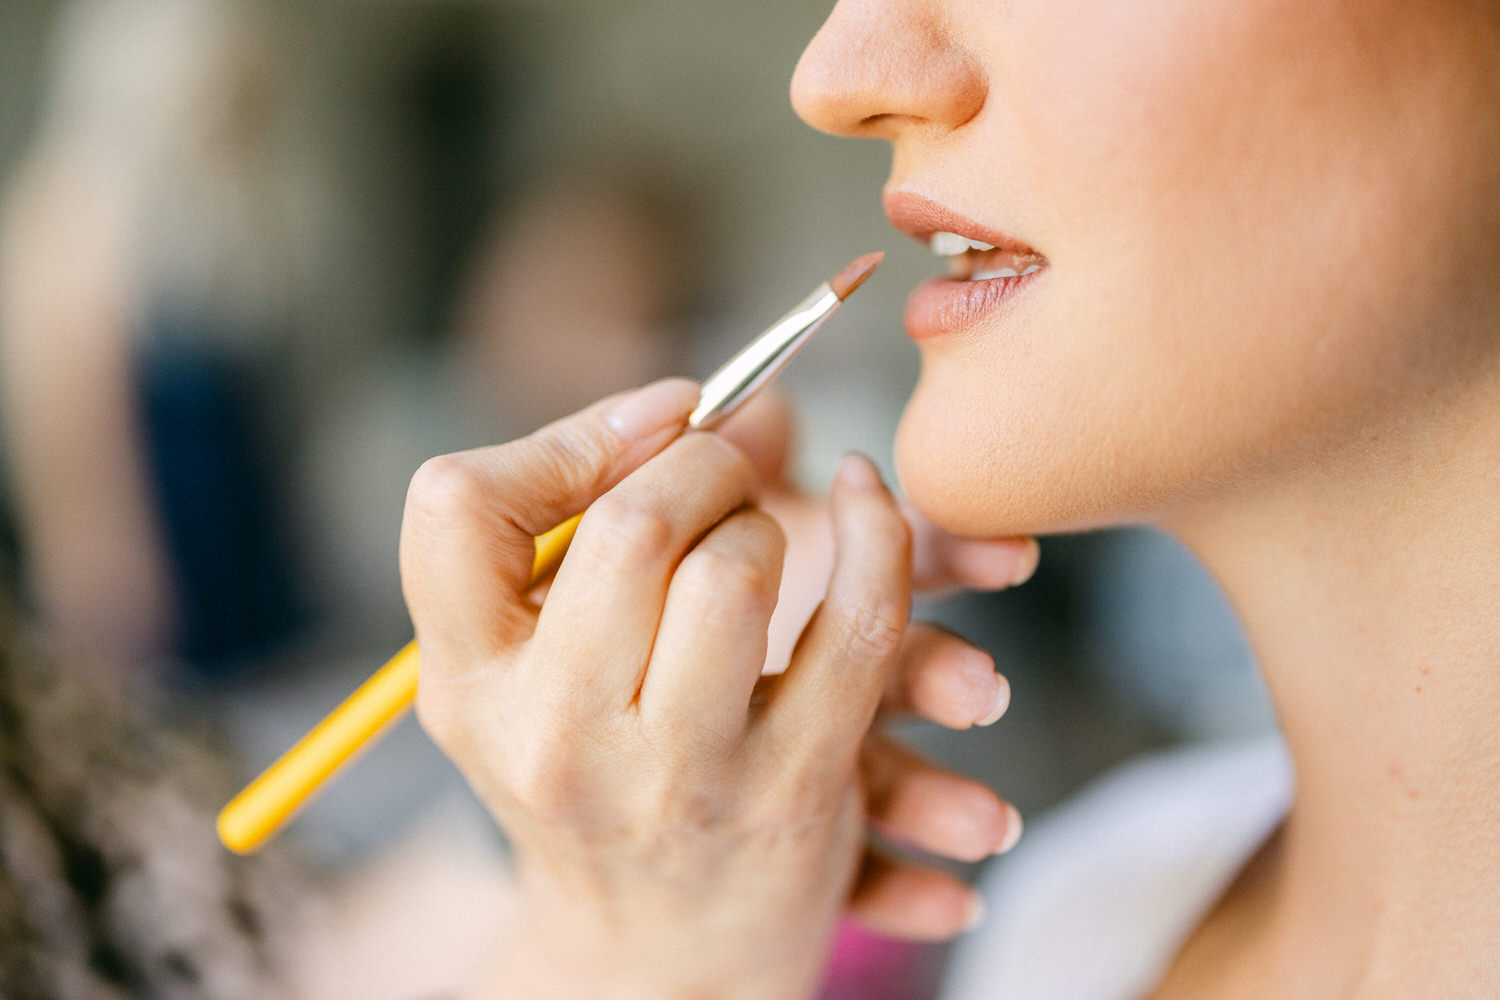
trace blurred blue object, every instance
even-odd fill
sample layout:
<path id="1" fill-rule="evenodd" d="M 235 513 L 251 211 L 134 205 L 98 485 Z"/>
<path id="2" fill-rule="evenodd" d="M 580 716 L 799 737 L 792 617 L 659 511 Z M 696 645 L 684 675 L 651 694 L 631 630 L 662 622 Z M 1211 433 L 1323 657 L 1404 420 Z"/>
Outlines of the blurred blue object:
<path id="1" fill-rule="evenodd" d="M 296 583 L 289 532 L 276 502 L 274 450 L 256 372 L 250 364 L 215 344 L 222 339 L 205 335 L 205 320 L 162 316 L 152 321 L 136 352 L 136 374 L 148 473 L 160 514 L 178 606 L 178 626 L 173 649 L 193 673 L 218 679 L 241 673 L 306 623 L 308 610 Z"/>
<path id="2" fill-rule="evenodd" d="M 1086 639 L 1105 679 L 1159 725 L 1185 738 L 1216 738 L 1257 734 L 1275 729 L 1275 718 L 1255 661 L 1234 612 L 1211 576 L 1186 549 L 1163 533 L 1132 528 L 1104 535 L 1081 587 L 1082 622 Z"/>

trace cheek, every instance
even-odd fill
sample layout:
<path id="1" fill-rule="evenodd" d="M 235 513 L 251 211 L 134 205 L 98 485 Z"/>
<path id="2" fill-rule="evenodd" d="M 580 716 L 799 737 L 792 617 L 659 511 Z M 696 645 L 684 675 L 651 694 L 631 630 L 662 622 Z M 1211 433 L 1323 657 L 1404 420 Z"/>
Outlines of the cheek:
<path id="1" fill-rule="evenodd" d="M 960 342 L 925 346 L 923 376 L 901 425 L 896 451 L 904 485 L 924 512 L 951 529 L 973 534 L 1074 529 L 1123 520 L 1154 519 L 1172 505 L 1325 456 L 1451 375 L 1452 347 L 1412 333 L 1432 327 L 1437 267 L 1414 274 L 1412 253 L 1436 261 L 1467 202 L 1460 185 L 1431 183 L 1454 163 L 1481 159 L 1455 141 L 1452 122 L 1435 127 L 1431 108 L 1456 102 L 1401 45 L 1434 28 L 1430 11 L 1397 24 L 1397 6 L 1285 0 L 1112 2 L 1016 3 L 1011 33 L 987 56 L 1001 99 L 985 146 L 1006 150 L 1008 197 L 1022 200 L 1032 236 L 1054 264 L 1028 315 Z"/>
<path id="2" fill-rule="evenodd" d="M 1266 184 L 1287 172 L 1288 162 L 1307 151 L 1287 148 L 1298 141 L 1286 125 L 1314 116 L 1329 95 L 1312 93 L 1324 72 L 1307 70 L 1335 55 L 1298 39 L 1329 36 L 1323 9 L 1329 0 L 1062 0 L 1028 3 L 1018 14 L 1014 37 L 988 56 L 1004 68 L 1015 146 L 1024 152 L 1029 198 L 1044 208 L 1046 222 L 1057 231 L 1060 256 L 1093 263 L 1197 264 L 1221 251 L 1227 225 L 1275 217 L 1280 208 Z M 1233 205 L 1230 194 L 1258 190 L 1259 201 Z M 1237 262 L 1254 264 L 1253 246 L 1233 247 Z"/>

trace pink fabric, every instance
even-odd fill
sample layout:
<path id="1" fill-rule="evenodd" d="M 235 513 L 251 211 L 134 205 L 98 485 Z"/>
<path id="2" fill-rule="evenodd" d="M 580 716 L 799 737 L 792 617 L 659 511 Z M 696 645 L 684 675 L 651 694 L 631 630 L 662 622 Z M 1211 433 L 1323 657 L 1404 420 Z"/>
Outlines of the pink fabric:
<path id="1" fill-rule="evenodd" d="M 844 921 L 836 937 L 823 992 L 823 1000 L 923 1000 L 931 995 L 932 977 L 937 950 L 932 946 L 885 938 L 863 929 L 852 921 Z"/>

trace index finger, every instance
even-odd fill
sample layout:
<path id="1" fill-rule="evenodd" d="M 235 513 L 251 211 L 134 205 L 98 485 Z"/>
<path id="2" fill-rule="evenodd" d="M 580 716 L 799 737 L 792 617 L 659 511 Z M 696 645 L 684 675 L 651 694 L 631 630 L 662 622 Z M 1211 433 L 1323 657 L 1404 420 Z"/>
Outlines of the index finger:
<path id="1" fill-rule="evenodd" d="M 508 444 L 471 450 L 429 460 L 418 470 L 408 491 L 400 544 L 403 591 L 424 655 L 456 647 L 471 655 L 485 655 L 529 633 L 535 612 L 521 599 L 530 584 L 535 537 L 581 511 L 680 435 L 698 398 L 697 385 L 686 379 L 669 379 L 603 401 Z"/>

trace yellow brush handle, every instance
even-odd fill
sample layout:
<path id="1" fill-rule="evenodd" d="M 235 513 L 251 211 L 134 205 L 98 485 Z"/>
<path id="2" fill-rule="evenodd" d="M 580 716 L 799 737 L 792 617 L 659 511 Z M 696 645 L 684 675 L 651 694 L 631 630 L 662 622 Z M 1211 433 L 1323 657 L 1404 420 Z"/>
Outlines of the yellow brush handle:
<path id="1" fill-rule="evenodd" d="M 414 640 L 404 647 L 320 723 L 225 806 L 217 820 L 218 835 L 225 846 L 239 853 L 249 853 L 260 847 L 311 797 L 330 776 L 411 706 L 417 692 L 419 651 Z M 548 577 L 561 562 L 581 519 L 581 513 L 537 538 L 532 578 L 533 585 Z"/>

